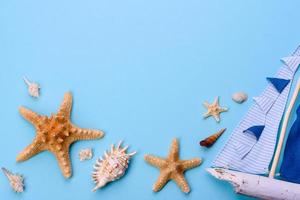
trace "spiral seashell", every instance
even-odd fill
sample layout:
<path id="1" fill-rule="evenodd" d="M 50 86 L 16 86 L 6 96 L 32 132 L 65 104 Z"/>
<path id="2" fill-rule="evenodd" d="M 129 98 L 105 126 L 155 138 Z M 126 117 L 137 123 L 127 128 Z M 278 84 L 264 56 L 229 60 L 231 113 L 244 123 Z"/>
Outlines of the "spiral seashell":
<path id="1" fill-rule="evenodd" d="M 39 97 L 39 93 L 40 87 L 37 83 L 30 82 L 26 77 L 23 77 L 24 81 L 27 85 L 28 87 L 28 91 L 30 95 L 31 96 L 37 98 Z"/>
<path id="2" fill-rule="evenodd" d="M 18 174 L 14 174 L 8 170 L 6 168 L 2 167 L 2 170 L 4 174 L 5 174 L 9 181 L 10 185 L 15 192 L 20 193 L 24 191 L 24 184 L 23 182 L 24 180 L 22 176 Z"/>
<path id="3" fill-rule="evenodd" d="M 238 93 L 234 93 L 232 96 L 232 100 L 235 101 L 235 102 L 240 104 L 244 102 L 248 99 L 248 95 L 246 93 L 242 92 L 236 92 Z"/>
<path id="4" fill-rule="evenodd" d="M 111 145 L 111 151 L 109 152 L 105 151 L 104 154 L 104 158 L 99 158 L 94 166 L 94 171 L 92 175 L 92 177 L 96 185 L 92 191 L 96 191 L 98 189 L 103 187 L 108 183 L 116 180 L 120 178 L 124 175 L 126 170 L 128 167 L 129 162 L 131 158 L 137 152 L 133 152 L 128 154 L 126 152 L 128 146 L 121 148 L 122 141 L 121 140 L 115 149 L 115 145 Z"/>
<path id="5" fill-rule="evenodd" d="M 201 141 L 200 142 L 200 146 L 207 147 L 211 147 L 216 141 L 226 130 L 226 128 L 224 128 L 215 133 L 205 139 Z"/>

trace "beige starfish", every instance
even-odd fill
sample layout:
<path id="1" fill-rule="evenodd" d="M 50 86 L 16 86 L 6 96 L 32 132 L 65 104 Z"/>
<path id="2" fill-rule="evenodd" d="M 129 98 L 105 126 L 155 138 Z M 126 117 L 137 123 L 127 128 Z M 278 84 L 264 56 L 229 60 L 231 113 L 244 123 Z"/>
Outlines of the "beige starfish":
<path id="1" fill-rule="evenodd" d="M 154 192 L 157 192 L 161 190 L 169 180 L 172 180 L 176 182 L 183 192 L 188 193 L 190 190 L 189 186 L 184 176 L 184 172 L 189 169 L 199 166 L 201 162 L 201 159 L 197 158 L 192 159 L 188 160 L 180 160 L 179 157 L 179 143 L 177 139 L 173 139 L 171 147 L 169 154 L 167 158 L 162 158 L 150 155 L 145 155 L 145 160 L 150 164 L 160 169 L 160 175 L 158 178 L 157 182 L 154 184 L 153 189 Z"/>
<path id="2" fill-rule="evenodd" d="M 220 113 L 228 111 L 228 108 L 222 107 L 219 106 L 219 97 L 216 97 L 213 103 L 211 104 L 210 104 L 207 102 L 206 101 L 203 103 L 204 105 L 208 110 L 204 115 L 204 119 L 205 118 L 212 116 L 214 117 L 217 122 L 220 122 Z"/>
<path id="3" fill-rule="evenodd" d="M 16 160 L 19 162 L 24 161 L 43 151 L 47 150 L 53 153 L 58 161 L 60 167 L 63 174 L 65 178 L 69 178 L 72 174 L 71 165 L 69 154 L 69 149 L 70 145 L 76 141 L 81 140 L 86 140 L 99 138 L 103 137 L 104 133 L 100 131 L 79 128 L 70 122 L 70 117 L 72 105 L 72 97 L 71 93 L 66 93 L 62 104 L 57 114 L 54 114 L 49 117 L 40 115 L 24 107 L 20 107 L 20 113 L 26 120 L 30 122 L 35 126 L 36 130 L 36 135 L 32 143 L 27 147 L 17 156 Z"/>

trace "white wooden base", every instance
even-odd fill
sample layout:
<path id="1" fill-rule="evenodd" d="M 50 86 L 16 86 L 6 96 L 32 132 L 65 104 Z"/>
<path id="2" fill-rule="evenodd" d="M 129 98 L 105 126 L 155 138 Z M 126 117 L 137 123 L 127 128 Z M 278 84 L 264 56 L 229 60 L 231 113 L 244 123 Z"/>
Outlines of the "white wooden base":
<path id="1" fill-rule="evenodd" d="M 271 200 L 300 200 L 300 184 L 291 183 L 262 176 L 238 172 L 230 170 L 218 168 L 208 168 L 207 171 L 212 175 L 218 179 L 227 181 L 232 184 L 236 192 L 246 195 L 258 198 Z"/>

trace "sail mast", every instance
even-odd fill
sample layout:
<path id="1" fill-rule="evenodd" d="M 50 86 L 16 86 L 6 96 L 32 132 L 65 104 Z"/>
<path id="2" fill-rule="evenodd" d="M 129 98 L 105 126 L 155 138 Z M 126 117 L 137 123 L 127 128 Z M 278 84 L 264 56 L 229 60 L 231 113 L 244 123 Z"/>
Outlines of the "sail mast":
<path id="1" fill-rule="evenodd" d="M 293 108 L 300 90 L 300 76 L 299 78 L 295 89 L 290 103 L 288 107 L 285 115 L 283 121 L 282 127 L 280 133 L 279 141 L 278 142 L 277 149 L 276 149 L 273 161 L 269 175 L 269 178 L 274 178 L 277 166 L 278 166 L 278 164 L 282 149 L 286 133 L 286 131 L 287 127 L 291 112 Z"/>

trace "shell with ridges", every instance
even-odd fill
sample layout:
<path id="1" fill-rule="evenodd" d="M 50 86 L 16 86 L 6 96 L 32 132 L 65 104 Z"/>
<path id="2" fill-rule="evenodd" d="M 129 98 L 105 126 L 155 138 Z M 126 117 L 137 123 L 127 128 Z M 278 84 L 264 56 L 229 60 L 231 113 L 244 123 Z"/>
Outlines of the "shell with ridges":
<path id="1" fill-rule="evenodd" d="M 89 160 L 93 157 L 93 153 L 91 148 L 86 148 L 88 149 L 84 149 L 80 150 L 79 155 L 80 162 L 81 161 Z"/>
<path id="2" fill-rule="evenodd" d="M 128 153 L 128 155 L 126 151 L 128 147 L 128 146 L 121 148 L 122 141 L 121 140 L 117 146 L 111 145 L 111 151 L 109 152 L 105 151 L 104 154 L 104 158 L 100 157 L 96 162 L 94 166 L 94 171 L 92 175 L 92 177 L 96 185 L 93 190 L 94 191 L 95 191 L 100 188 L 105 186 L 108 183 L 116 180 L 120 178 L 124 175 L 126 170 L 128 167 L 129 162 L 131 158 L 137 152 Z"/>
<path id="3" fill-rule="evenodd" d="M 15 192 L 20 193 L 24 191 L 24 184 L 23 182 L 24 180 L 22 176 L 18 174 L 14 174 L 5 168 L 3 166 L 2 169 L 3 172 L 6 176 L 7 177 L 12 188 Z"/>
<path id="4" fill-rule="evenodd" d="M 248 95 L 246 93 L 242 92 L 236 92 L 238 93 L 234 93 L 232 96 L 232 100 L 235 101 L 235 102 L 240 104 L 244 102 L 248 99 Z"/>

